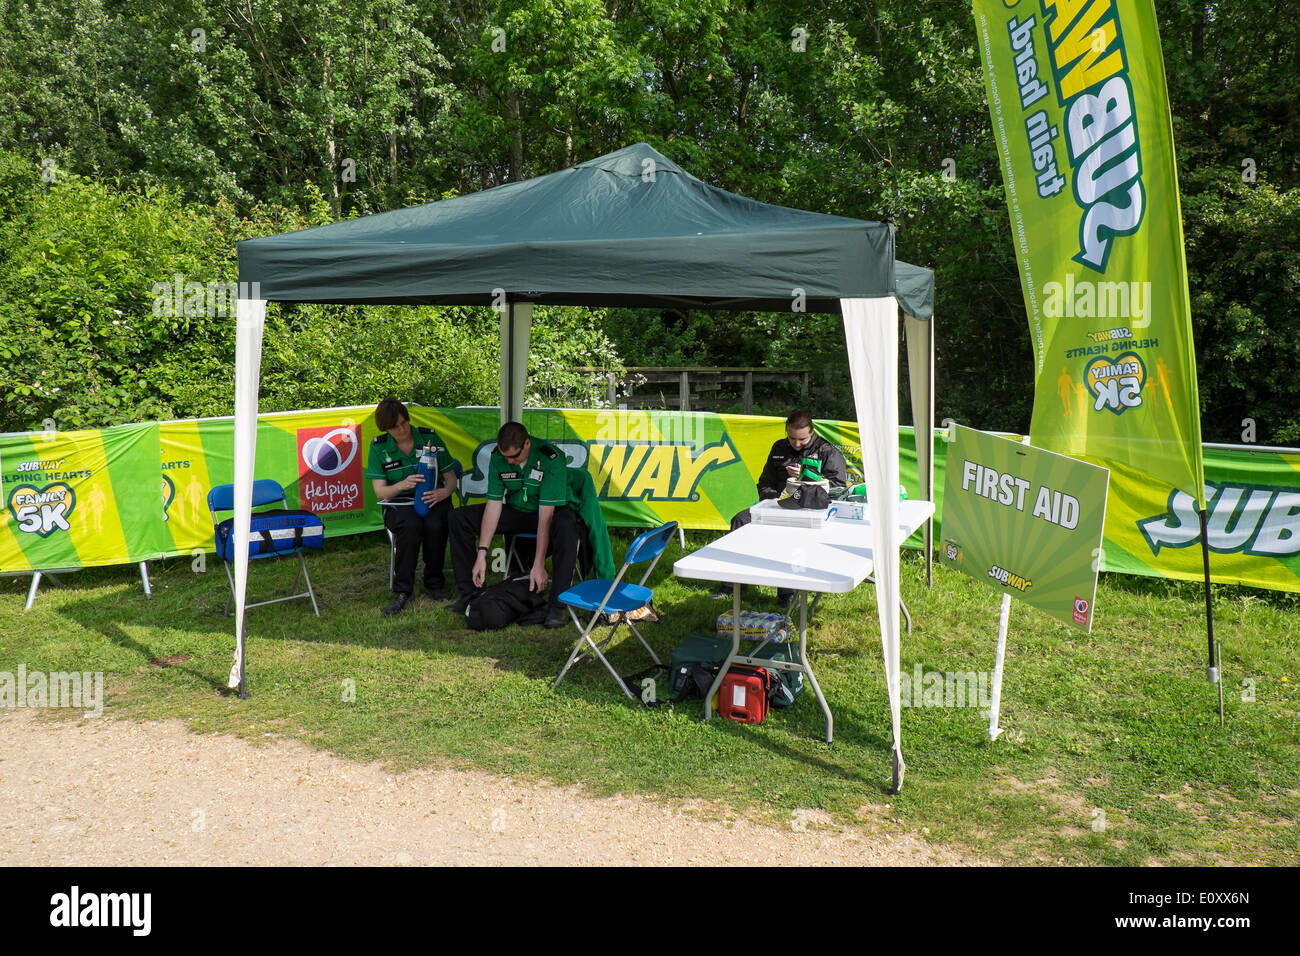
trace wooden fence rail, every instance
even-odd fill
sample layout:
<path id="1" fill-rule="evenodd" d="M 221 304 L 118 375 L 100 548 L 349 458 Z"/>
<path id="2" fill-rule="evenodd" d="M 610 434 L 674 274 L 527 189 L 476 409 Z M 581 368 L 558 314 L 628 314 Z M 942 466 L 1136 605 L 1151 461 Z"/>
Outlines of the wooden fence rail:
<path id="1" fill-rule="evenodd" d="M 604 374 L 607 379 L 607 399 L 610 405 L 622 404 L 632 408 L 658 407 L 664 405 L 687 411 L 698 405 L 706 393 L 717 393 L 725 384 L 742 384 L 745 414 L 753 413 L 753 383 L 798 382 L 801 401 L 807 400 L 809 387 L 809 370 L 732 367 L 627 367 L 623 377 L 600 368 L 580 367 L 573 371 L 592 374 Z M 660 391 L 653 395 L 635 395 L 636 389 L 675 383 L 677 396 L 666 395 Z M 624 387 L 627 392 L 620 398 L 620 387 Z"/>

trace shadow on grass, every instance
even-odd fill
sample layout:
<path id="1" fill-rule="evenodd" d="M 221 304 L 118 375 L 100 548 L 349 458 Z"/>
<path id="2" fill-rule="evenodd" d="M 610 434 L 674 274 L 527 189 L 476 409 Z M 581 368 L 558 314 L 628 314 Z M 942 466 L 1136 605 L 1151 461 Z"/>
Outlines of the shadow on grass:
<path id="1" fill-rule="evenodd" d="M 837 777 L 849 783 L 888 789 L 882 780 L 888 777 L 892 741 L 879 732 L 880 719 L 865 719 L 856 710 L 827 701 L 836 719 L 834 744 L 824 744 L 825 718 L 809 686 L 791 708 L 770 710 L 766 727 L 741 724 L 715 715 L 710 724 L 715 731 L 760 746 L 776 756 Z M 477 645 L 496 660 L 496 669 L 516 672 L 529 679 L 553 683 L 579 636 L 571 623 L 567 628 L 552 630 L 514 628 L 475 636 Z M 666 610 L 661 623 L 641 625 L 640 630 L 664 663 L 689 630 L 711 630 L 719 605 L 706 593 L 693 593 Z M 645 704 L 627 697 L 601 662 L 590 653 L 570 670 L 554 694 L 599 708 L 619 704 L 634 712 L 646 710 Z M 622 677 L 650 667 L 652 660 L 627 628 L 620 628 L 614 644 L 606 653 Z M 869 776 L 845 766 L 843 758 L 853 752 L 879 755 L 878 769 L 868 760 Z M 672 710 L 695 719 L 703 719 L 703 700 L 695 699 L 673 705 Z M 806 739 L 806 744 L 790 744 L 787 734 Z M 520 652 L 524 646 L 537 653 Z M 609 632 L 605 627 L 598 636 Z"/>
<path id="2" fill-rule="evenodd" d="M 572 649 L 578 633 L 570 621 L 565 628 L 513 627 L 487 632 L 472 631 L 441 605 L 421 596 L 399 615 L 386 619 L 381 612 L 388 599 L 387 541 L 379 534 L 350 539 L 307 560 L 323 616 L 317 620 L 304 600 L 253 608 L 247 613 L 250 667 L 255 669 L 259 643 L 334 645 L 415 653 L 427 658 L 489 659 L 495 669 L 550 686 Z M 205 573 L 197 573 L 189 556 L 151 564 L 155 595 L 151 601 L 138 592 L 113 600 L 75 596 L 58 604 L 56 613 L 134 654 L 141 669 L 181 648 L 202 658 L 193 664 L 176 664 L 171 667 L 224 694 L 227 662 L 214 671 L 213 658 L 234 648 L 234 618 L 222 616 L 229 593 L 225 572 L 213 556 L 207 555 Z M 717 730 L 755 743 L 779 756 L 857 784 L 879 785 L 882 776 L 868 759 L 869 777 L 841 765 L 852 749 L 879 756 L 880 767 L 887 767 L 891 746 L 879 728 L 889 726 L 878 714 L 868 719 L 831 699 L 837 743 L 824 753 L 808 751 L 784 738 L 787 733 L 805 738 L 816 748 L 823 748 L 824 718 L 809 688 L 792 708 L 774 712 L 767 727 L 748 727 L 716 717 Z M 711 599 L 711 585 L 674 579 L 668 554 L 649 583 L 660 593 L 660 622 L 639 627 L 662 661 L 689 632 L 713 633 L 716 615 L 729 609 L 729 603 Z M 626 698 L 602 664 L 590 656 L 572 669 L 555 693 L 600 708 L 618 702 L 636 711 L 644 705 Z M 254 563 L 250 573 L 250 598 L 256 600 L 287 593 L 297 569 L 296 558 Z M 635 673 L 652 663 L 638 641 L 623 627 L 608 655 L 620 674 Z M 90 589 L 125 583 L 135 569 L 93 569 L 80 578 Z M 745 597 L 746 608 L 774 609 L 774 595 L 766 589 L 752 590 Z M 824 601 L 816 622 L 831 621 L 831 609 Z M 702 716 L 702 701 L 684 705 L 693 716 Z"/>
<path id="3" fill-rule="evenodd" d="M 145 614 L 140 613 L 141 608 L 127 602 L 115 602 L 105 608 L 103 600 L 66 602 L 60 609 L 62 614 L 78 624 L 87 631 L 137 655 L 142 666 L 169 667 L 186 674 L 224 694 L 228 692 L 225 681 L 191 666 L 161 663 L 166 653 L 134 638 L 125 630 L 126 626 L 151 628 L 165 625 L 174 627 L 174 622 L 167 620 L 164 610 L 144 608 Z M 141 594 L 138 603 L 149 604 Z"/>

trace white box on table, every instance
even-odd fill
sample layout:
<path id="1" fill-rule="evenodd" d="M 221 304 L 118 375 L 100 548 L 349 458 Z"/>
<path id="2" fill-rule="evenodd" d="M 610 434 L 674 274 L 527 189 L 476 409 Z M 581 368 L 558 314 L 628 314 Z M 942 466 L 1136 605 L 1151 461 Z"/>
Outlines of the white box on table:
<path id="1" fill-rule="evenodd" d="M 803 528 L 816 528 L 823 527 L 828 519 L 831 508 L 821 509 L 791 509 L 781 508 L 775 499 L 769 499 L 752 506 L 750 510 L 752 520 L 758 524 Z"/>

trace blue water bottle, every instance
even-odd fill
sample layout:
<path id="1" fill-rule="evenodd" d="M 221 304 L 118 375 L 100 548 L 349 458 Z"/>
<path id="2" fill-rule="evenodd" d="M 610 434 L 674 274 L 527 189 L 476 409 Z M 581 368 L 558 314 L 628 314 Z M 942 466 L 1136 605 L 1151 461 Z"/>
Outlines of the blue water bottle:
<path id="1" fill-rule="evenodd" d="M 423 498 L 424 493 L 433 489 L 434 485 L 435 465 L 435 456 L 427 444 L 422 451 L 417 470 L 417 474 L 423 477 L 423 481 L 416 486 L 413 507 L 415 514 L 422 517 L 429 513 L 429 507 L 425 502 Z"/>

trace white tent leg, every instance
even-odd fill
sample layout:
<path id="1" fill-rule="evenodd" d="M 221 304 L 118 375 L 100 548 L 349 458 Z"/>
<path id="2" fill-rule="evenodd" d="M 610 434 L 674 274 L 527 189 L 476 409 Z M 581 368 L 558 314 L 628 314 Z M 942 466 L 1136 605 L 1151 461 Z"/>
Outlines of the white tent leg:
<path id="1" fill-rule="evenodd" d="M 41 571 L 34 571 L 33 573 L 28 595 L 24 610 L 30 610 L 33 606 L 36 595 L 38 591 L 43 574 Z"/>
<path id="2" fill-rule="evenodd" d="M 145 561 L 140 561 L 139 566 L 143 588 L 146 598 L 152 598 L 152 593 L 150 583 L 147 571 L 147 565 Z"/>
<path id="3" fill-rule="evenodd" d="M 898 307 L 893 297 L 873 299 L 842 299 L 841 304 L 863 456 L 863 472 L 866 480 L 877 595 L 877 604 L 892 723 L 894 793 L 901 788 L 905 767 L 901 750 L 900 626 L 899 615 L 900 547 L 898 486 L 899 482 L 897 391 Z"/>
<path id="4" fill-rule="evenodd" d="M 234 663 L 227 686 L 237 690 L 241 698 L 248 697 L 245 668 L 245 607 L 248 571 L 252 489 L 257 436 L 258 386 L 267 300 L 238 298 L 235 383 L 234 453 L 233 458 L 234 602 L 236 646 Z"/>

